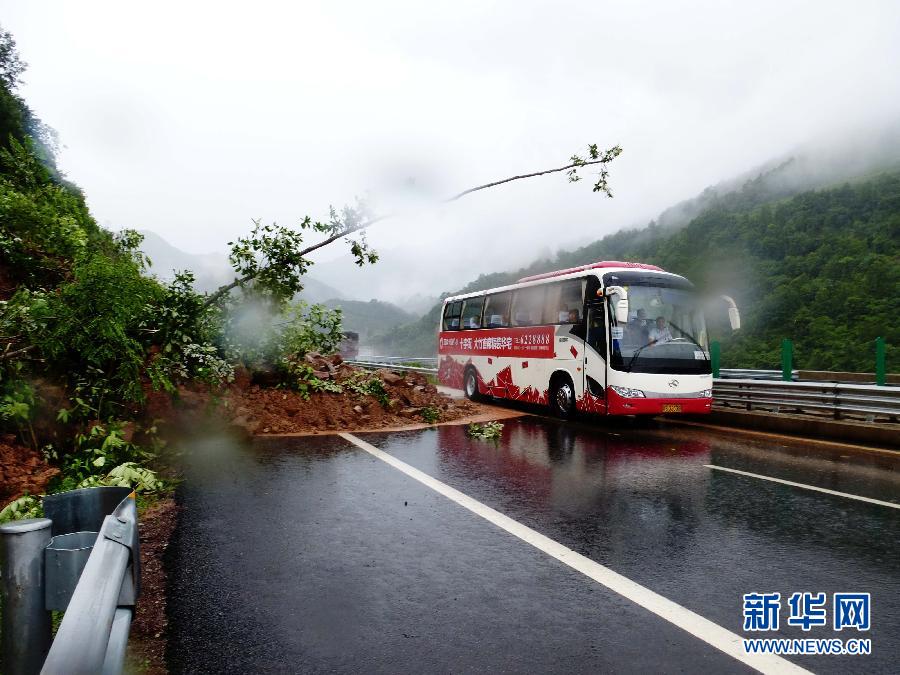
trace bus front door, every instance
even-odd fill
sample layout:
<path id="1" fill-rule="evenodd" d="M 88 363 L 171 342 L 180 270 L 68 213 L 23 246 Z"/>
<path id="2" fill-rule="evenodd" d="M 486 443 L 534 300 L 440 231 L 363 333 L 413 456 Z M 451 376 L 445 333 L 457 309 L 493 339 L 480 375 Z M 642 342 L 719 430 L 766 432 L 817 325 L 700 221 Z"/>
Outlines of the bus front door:
<path id="1" fill-rule="evenodd" d="M 593 399 L 598 399 L 603 402 L 605 407 L 606 371 L 606 339 L 605 304 L 600 301 L 588 305 L 587 320 L 586 345 L 584 359 L 584 392 L 590 394 Z"/>

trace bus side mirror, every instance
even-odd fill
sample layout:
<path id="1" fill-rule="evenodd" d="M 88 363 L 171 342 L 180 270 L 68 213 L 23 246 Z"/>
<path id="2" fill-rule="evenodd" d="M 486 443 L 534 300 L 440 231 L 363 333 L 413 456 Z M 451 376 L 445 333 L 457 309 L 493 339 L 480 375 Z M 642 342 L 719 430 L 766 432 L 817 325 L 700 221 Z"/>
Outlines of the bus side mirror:
<path id="1" fill-rule="evenodd" d="M 732 331 L 736 331 L 740 329 L 741 323 L 739 310 L 734 300 L 730 296 L 722 295 L 722 299 L 728 304 L 728 312 L 729 320 Z"/>
<path id="2" fill-rule="evenodd" d="M 615 295 L 619 298 L 616 303 L 615 308 L 615 315 L 617 323 L 627 323 L 629 318 L 629 310 L 628 295 L 626 290 L 619 286 L 608 286 L 605 291 L 607 297 Z"/>

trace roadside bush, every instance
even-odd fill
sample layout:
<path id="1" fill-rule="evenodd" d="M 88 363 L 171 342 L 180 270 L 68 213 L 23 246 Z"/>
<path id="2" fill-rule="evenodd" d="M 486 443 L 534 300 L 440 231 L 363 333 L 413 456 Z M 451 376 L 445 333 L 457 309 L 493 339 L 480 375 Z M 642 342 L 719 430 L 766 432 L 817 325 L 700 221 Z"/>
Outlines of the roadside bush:
<path id="1" fill-rule="evenodd" d="M 233 366 L 223 358 L 220 350 L 216 343 L 220 339 L 222 328 L 222 318 L 220 308 L 204 306 L 203 297 L 193 290 L 194 275 L 190 272 L 181 272 L 176 275 L 175 279 L 165 286 L 158 300 L 147 306 L 142 322 L 142 330 L 149 335 L 149 339 L 156 352 L 148 366 L 147 373 L 154 388 L 174 394 L 178 382 L 196 379 L 215 387 L 233 380 L 234 372 Z"/>
<path id="2" fill-rule="evenodd" d="M 102 381 L 107 392 L 104 402 L 113 407 L 118 401 L 133 402 L 142 400 L 140 377 L 145 354 L 139 329 L 147 305 L 160 297 L 161 289 L 156 281 L 143 276 L 139 268 L 131 258 L 125 255 L 109 256 L 96 253 L 77 263 L 73 270 L 73 282 L 63 285 L 49 303 L 49 312 L 54 318 L 38 345 L 42 354 L 52 361 L 54 370 L 71 381 L 73 376 L 97 382 Z M 101 418 L 120 413 L 121 409 L 108 409 L 100 406 Z"/>
<path id="3" fill-rule="evenodd" d="M 383 381 L 377 377 L 363 371 L 354 371 L 349 378 L 345 380 L 343 384 L 346 388 L 360 396 L 371 396 L 377 400 L 383 407 L 387 407 L 390 402 L 387 390 Z"/>
<path id="4" fill-rule="evenodd" d="M 307 401 L 312 392 L 325 392 L 339 394 L 344 392 L 344 387 L 339 383 L 333 380 L 327 380 L 317 377 L 315 369 L 301 357 L 295 356 L 288 356 L 283 359 L 280 368 L 282 380 L 282 385 L 299 393 Z"/>
<path id="5" fill-rule="evenodd" d="M 29 383 L 22 380 L 7 380 L 0 383 L 0 429 L 13 429 L 23 443 L 37 450 L 38 443 L 32 423 L 36 405 L 36 399 L 34 390 Z"/>
<path id="6" fill-rule="evenodd" d="M 282 357 L 286 355 L 301 356 L 314 352 L 326 355 L 336 353 L 343 339 L 342 328 L 342 313 L 340 309 L 330 309 L 320 304 L 309 305 L 303 301 L 299 301 L 287 307 L 283 315 L 284 319 L 278 326 L 275 347 Z"/>
<path id="7" fill-rule="evenodd" d="M 106 486 L 111 487 L 129 487 L 139 494 L 145 495 L 157 492 L 165 488 L 167 484 L 158 478 L 155 472 L 134 462 L 127 462 L 115 467 L 103 476 L 91 476 L 78 483 L 77 488 Z"/>
<path id="8" fill-rule="evenodd" d="M 14 520 L 43 517 L 42 503 L 39 497 L 28 495 L 24 495 L 8 504 L 0 510 L 0 524 Z"/>
<path id="9" fill-rule="evenodd" d="M 486 422 L 482 424 L 474 423 L 469 424 L 467 428 L 467 434 L 472 437 L 487 440 L 497 440 L 501 437 L 504 424 L 495 421 L 493 422 Z"/>
<path id="10" fill-rule="evenodd" d="M 303 358 L 307 353 L 316 352 L 326 355 L 335 353 L 344 337 L 341 332 L 342 314 L 339 309 L 332 310 L 320 304 L 310 305 L 302 300 L 286 305 L 280 309 L 267 299 L 257 299 L 232 306 L 227 312 L 224 329 L 225 351 L 230 359 L 241 362 L 250 367 L 278 367 L 288 357 Z"/>
<path id="11" fill-rule="evenodd" d="M 441 416 L 441 412 L 440 409 L 434 406 L 426 406 L 418 412 L 426 423 L 433 424 L 439 421 Z"/>

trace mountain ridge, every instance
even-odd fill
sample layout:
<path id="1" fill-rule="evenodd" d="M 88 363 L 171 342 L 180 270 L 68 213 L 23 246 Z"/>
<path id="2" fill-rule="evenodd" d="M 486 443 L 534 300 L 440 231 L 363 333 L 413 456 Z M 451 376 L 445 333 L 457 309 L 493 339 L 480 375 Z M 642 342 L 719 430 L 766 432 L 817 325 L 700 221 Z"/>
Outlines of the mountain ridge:
<path id="1" fill-rule="evenodd" d="M 523 276 L 608 259 L 629 260 L 652 263 L 690 278 L 702 288 L 735 296 L 742 308 L 746 329 L 734 336 L 721 335 L 726 367 L 776 367 L 781 337 L 794 339 L 798 365 L 809 369 L 872 370 L 868 350 L 845 350 L 841 334 L 857 343 L 870 342 L 879 334 L 895 346 L 900 340 L 900 173 L 896 162 L 888 163 L 889 169 L 871 170 L 807 190 L 782 179 L 786 172 L 795 170 L 797 160 L 789 159 L 746 180 L 730 193 L 709 187 L 696 197 L 678 205 L 682 213 L 696 213 L 683 224 L 676 218 L 653 220 L 646 227 L 624 229 L 573 250 L 538 260 L 518 270 L 482 275 L 452 294 L 476 291 L 511 283 Z M 440 304 L 436 304 L 423 318 L 376 338 L 383 351 L 395 354 L 434 354 Z M 857 316 L 855 323 L 835 319 L 831 301 L 845 306 L 845 316 Z M 869 312 L 863 317 L 846 305 L 848 297 Z M 835 299 L 826 292 L 829 287 L 843 289 L 843 296 Z M 870 289 L 869 296 L 860 295 L 853 287 Z M 848 257 L 847 251 L 855 251 L 856 258 Z M 716 321 L 711 318 L 711 335 Z"/>

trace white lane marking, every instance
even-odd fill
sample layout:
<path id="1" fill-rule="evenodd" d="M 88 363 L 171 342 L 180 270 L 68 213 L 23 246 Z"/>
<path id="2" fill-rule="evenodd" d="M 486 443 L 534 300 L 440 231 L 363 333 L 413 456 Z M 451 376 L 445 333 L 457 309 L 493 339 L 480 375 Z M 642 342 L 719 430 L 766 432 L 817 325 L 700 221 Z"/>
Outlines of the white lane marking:
<path id="1" fill-rule="evenodd" d="M 808 673 L 808 671 L 776 655 L 744 652 L 742 638 L 734 633 L 582 555 L 493 509 L 349 433 L 339 433 L 344 439 L 481 517 L 620 595 L 662 618 L 730 656 L 763 673 Z"/>
<path id="2" fill-rule="evenodd" d="M 832 490 L 815 486 L 800 483 L 730 468 L 714 465 L 703 465 L 708 468 L 760 479 L 809 490 L 842 497 L 879 505 L 893 508 L 900 509 L 900 504 Z"/>

